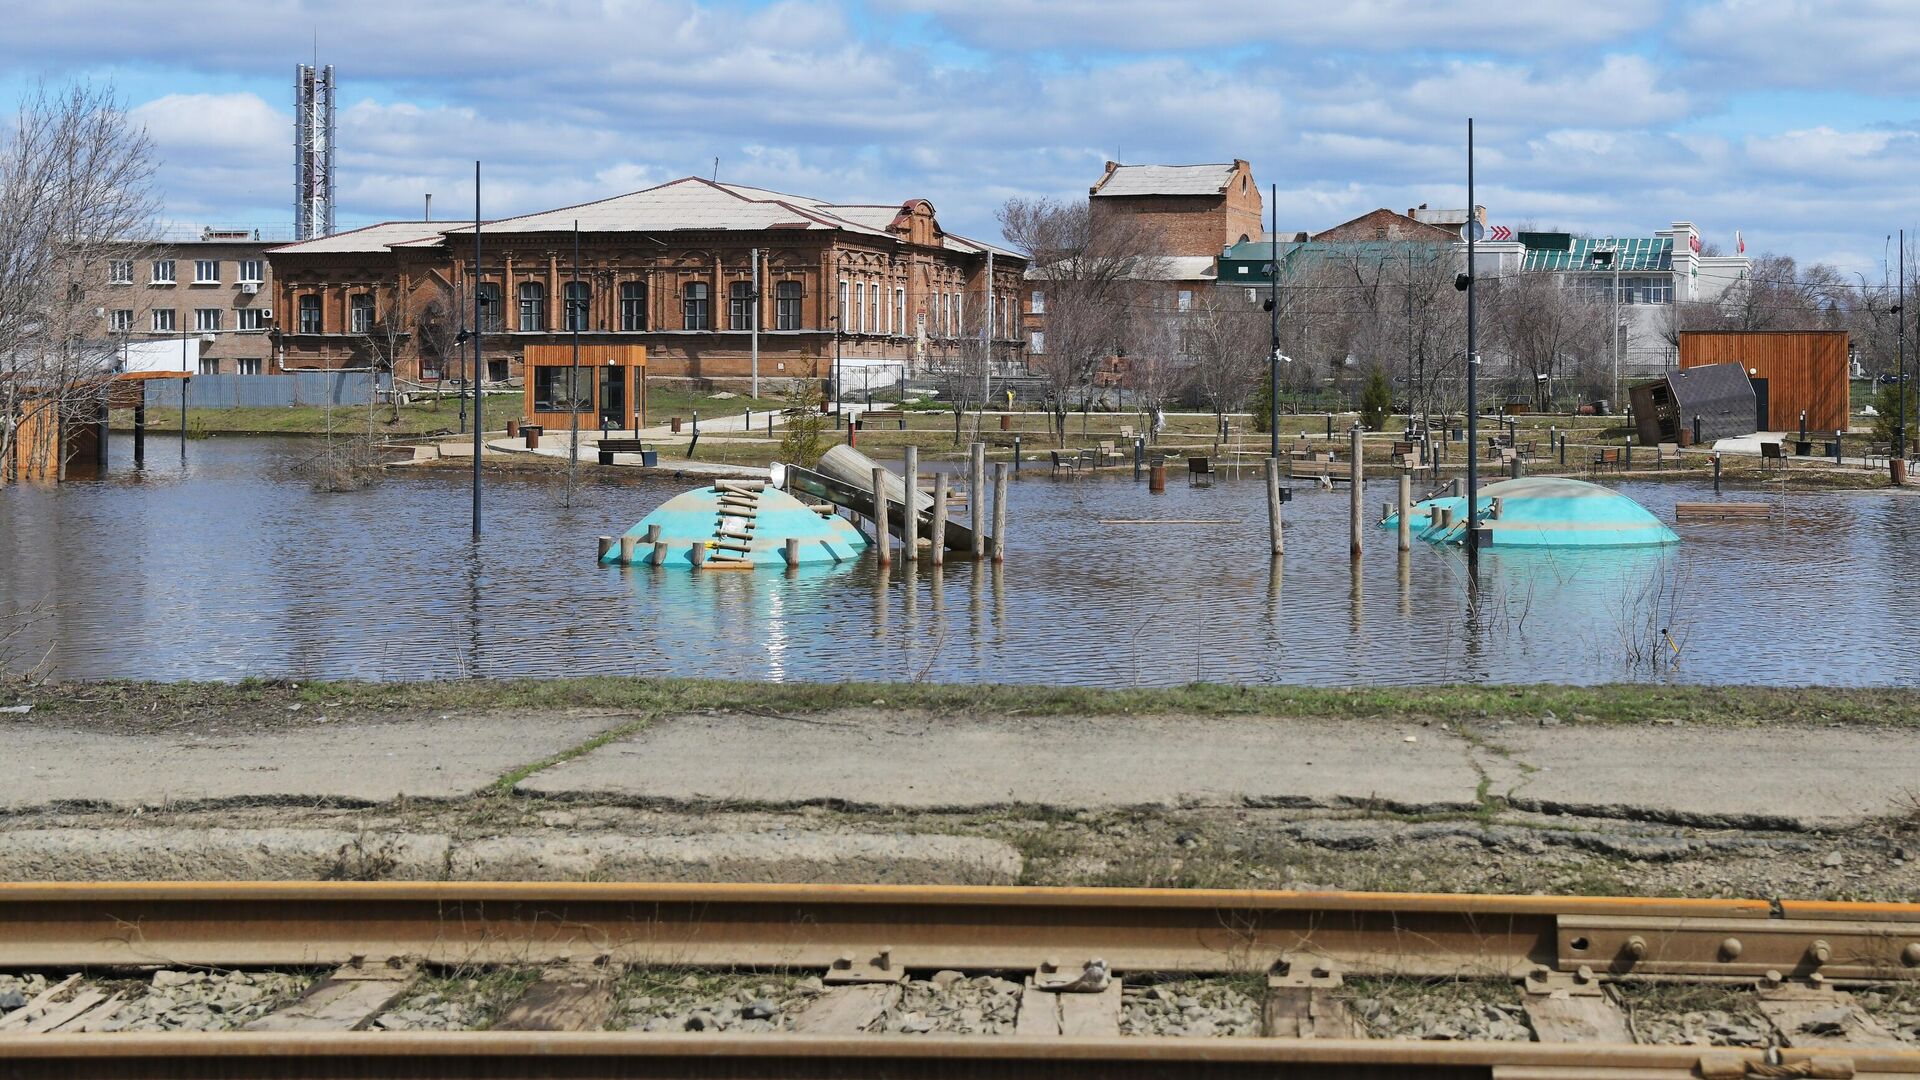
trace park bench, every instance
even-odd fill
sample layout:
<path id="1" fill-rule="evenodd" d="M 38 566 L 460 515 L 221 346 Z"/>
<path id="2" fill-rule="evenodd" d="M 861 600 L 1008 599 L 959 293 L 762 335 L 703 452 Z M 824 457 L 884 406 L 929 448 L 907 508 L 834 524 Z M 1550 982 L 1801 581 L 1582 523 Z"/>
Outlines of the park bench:
<path id="1" fill-rule="evenodd" d="M 1590 470 L 1597 471 L 1608 469 L 1619 471 L 1622 467 L 1621 451 L 1617 448 L 1604 448 L 1596 451 L 1589 463 Z"/>
<path id="2" fill-rule="evenodd" d="M 1663 469 L 1670 463 L 1677 463 L 1680 458 L 1680 451 L 1677 443 L 1669 443 L 1663 442 L 1656 445 L 1656 466 Z"/>
<path id="3" fill-rule="evenodd" d="M 1390 460 L 1394 465 L 1407 468 L 1418 468 L 1425 464 L 1423 444 L 1417 442 L 1397 441 L 1392 444 Z"/>
<path id="4" fill-rule="evenodd" d="M 620 453 L 635 453 L 646 454 L 651 449 L 639 438 L 603 438 L 596 443 L 599 463 L 605 465 L 614 465 L 614 455 Z"/>
<path id="5" fill-rule="evenodd" d="M 899 430 L 904 430 L 906 426 L 906 415 L 903 410 L 891 409 L 889 410 L 867 410 L 860 414 L 856 422 L 858 427 L 864 431 L 867 421 L 883 422 L 890 421 L 897 421 Z"/>
<path id="6" fill-rule="evenodd" d="M 1102 441 L 1097 444 L 1096 464 L 1105 465 L 1111 462 L 1125 461 L 1126 456 L 1117 447 L 1116 443 L 1112 441 Z"/>
<path id="7" fill-rule="evenodd" d="M 1051 474 L 1056 475 L 1063 471 L 1071 474 L 1075 472 L 1079 464 L 1080 452 L 1076 450 L 1066 450 L 1056 449 L 1051 451 Z"/>
<path id="8" fill-rule="evenodd" d="M 1215 478 L 1215 473 L 1211 459 L 1203 456 L 1189 456 L 1188 461 L 1189 484 L 1199 486 L 1208 486 L 1212 484 Z"/>

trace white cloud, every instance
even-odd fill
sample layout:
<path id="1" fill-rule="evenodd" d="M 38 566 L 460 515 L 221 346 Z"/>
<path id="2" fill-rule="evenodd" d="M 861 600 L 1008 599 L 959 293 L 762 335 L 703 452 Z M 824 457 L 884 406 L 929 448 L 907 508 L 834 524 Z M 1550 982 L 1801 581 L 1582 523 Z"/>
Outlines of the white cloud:
<path id="1" fill-rule="evenodd" d="M 1920 89 L 1920 27 L 1913 4 L 1904 0 L 1715 0 L 1692 9 L 1671 36 L 1672 43 L 1712 78 L 1741 86 L 1796 87 L 1824 90 L 1853 90 L 1869 94 L 1911 95 Z"/>

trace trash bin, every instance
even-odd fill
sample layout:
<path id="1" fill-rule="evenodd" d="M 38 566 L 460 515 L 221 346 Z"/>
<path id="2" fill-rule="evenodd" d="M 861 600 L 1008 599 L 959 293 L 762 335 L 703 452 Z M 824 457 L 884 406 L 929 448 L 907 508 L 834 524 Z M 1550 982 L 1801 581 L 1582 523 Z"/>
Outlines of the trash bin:
<path id="1" fill-rule="evenodd" d="M 647 449 L 641 451 L 642 465 L 646 467 L 657 467 L 658 463 L 658 454 L 657 450 Z"/>
<path id="2" fill-rule="evenodd" d="M 671 433 L 676 434 L 681 433 L 682 427 L 682 418 L 675 416 L 670 419 L 670 427 Z"/>
<path id="3" fill-rule="evenodd" d="M 537 449 L 540 444 L 540 439 L 545 430 L 541 425 L 526 424 L 521 426 L 521 433 L 524 438 L 524 446 L 529 449 Z"/>
<path id="4" fill-rule="evenodd" d="M 1007 413 L 1002 413 L 1000 417 L 1000 431 L 1011 431 L 1011 415 Z"/>

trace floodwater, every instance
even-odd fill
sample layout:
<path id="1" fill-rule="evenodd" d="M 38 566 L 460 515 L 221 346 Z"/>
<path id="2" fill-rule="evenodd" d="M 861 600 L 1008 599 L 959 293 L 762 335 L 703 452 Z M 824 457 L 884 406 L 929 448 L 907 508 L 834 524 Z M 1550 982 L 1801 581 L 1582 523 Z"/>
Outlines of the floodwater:
<path id="1" fill-rule="evenodd" d="M 1255 474 L 1193 489 L 1176 470 L 1159 497 L 1125 475 L 1053 481 L 1033 465 L 1012 488 L 1007 562 L 879 570 L 871 556 L 844 568 L 726 574 L 596 566 L 594 537 L 618 533 L 689 483 L 594 475 L 568 505 L 551 477 L 489 477 L 485 542 L 471 544 L 465 472 L 397 472 L 357 493 L 316 494 L 296 469 L 314 448 L 300 439 L 218 438 L 178 445 L 153 439 L 145 471 L 131 469 L 131 446 L 116 438 L 114 472 L 102 481 L 0 491 L 0 658 L 15 666 L 46 656 L 58 678 L 347 677 L 380 680 L 608 673 L 806 681 L 861 679 L 1163 686 L 1197 680 L 1249 683 L 1406 684 L 1462 681 L 1580 683 L 1623 680 L 1852 685 L 1920 685 L 1920 576 L 1912 573 L 1920 499 L 1883 492 L 1788 494 L 1784 517 L 1768 523 L 1681 526 L 1678 547 L 1603 552 L 1489 551 L 1471 591 L 1462 555 L 1421 544 L 1403 561 L 1391 533 L 1372 527 L 1392 483 L 1367 486 L 1367 551 L 1356 572 L 1347 555 L 1348 495 L 1302 488 L 1287 509 L 1287 555 L 1279 572 L 1268 558 L 1263 484 Z M 1669 522 L 1673 501 L 1712 497 L 1700 484 L 1641 482 L 1620 487 Z M 1114 519 L 1187 519 L 1231 524 L 1099 524 Z"/>

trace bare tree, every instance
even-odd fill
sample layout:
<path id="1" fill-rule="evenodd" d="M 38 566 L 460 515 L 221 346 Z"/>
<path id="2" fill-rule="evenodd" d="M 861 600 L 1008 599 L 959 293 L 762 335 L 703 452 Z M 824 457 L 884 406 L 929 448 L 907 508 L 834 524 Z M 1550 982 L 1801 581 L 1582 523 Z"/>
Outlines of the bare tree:
<path id="1" fill-rule="evenodd" d="M 1268 316 L 1260 306 L 1244 302 L 1237 290 L 1204 289 L 1181 321 L 1180 329 L 1188 362 L 1189 385 L 1193 393 L 1208 405 L 1217 420 L 1244 407 L 1262 374 L 1266 371 L 1270 340 Z"/>
<path id="2" fill-rule="evenodd" d="M 1087 204 L 1013 198 L 997 212 L 1004 236 L 1030 256 L 1033 278 L 1045 301 L 1044 347 L 1031 361 L 1046 382 L 1057 442 L 1064 444 L 1067 411 L 1075 398 L 1083 411 L 1090 407 L 1097 374 L 1118 356 L 1131 353 L 1138 317 L 1143 314 L 1143 283 L 1165 280 L 1167 264 L 1136 225 L 1124 219 L 1096 219 Z"/>
<path id="3" fill-rule="evenodd" d="M 1514 390 L 1523 387 L 1540 411 L 1548 411 L 1549 385 L 1556 379 L 1575 377 L 1588 392 L 1611 385 L 1611 372 L 1601 370 L 1611 353 L 1610 312 L 1607 303 L 1589 288 L 1562 280 L 1564 276 L 1545 272 L 1516 274 L 1499 280 L 1491 298 L 1495 330 L 1492 343 L 1512 361 Z"/>
<path id="4" fill-rule="evenodd" d="M 24 99 L 0 149 L 0 479 L 22 454 L 64 478 L 66 462 L 59 434 L 62 423 L 95 418 L 103 408 L 116 349 L 102 339 L 87 283 L 108 261 L 137 262 L 149 253 L 157 204 L 152 192 L 151 145 L 144 131 L 133 126 L 111 89 L 79 84 L 56 93 L 40 87 Z M 35 440 L 38 445 L 15 445 L 19 439 Z"/>

